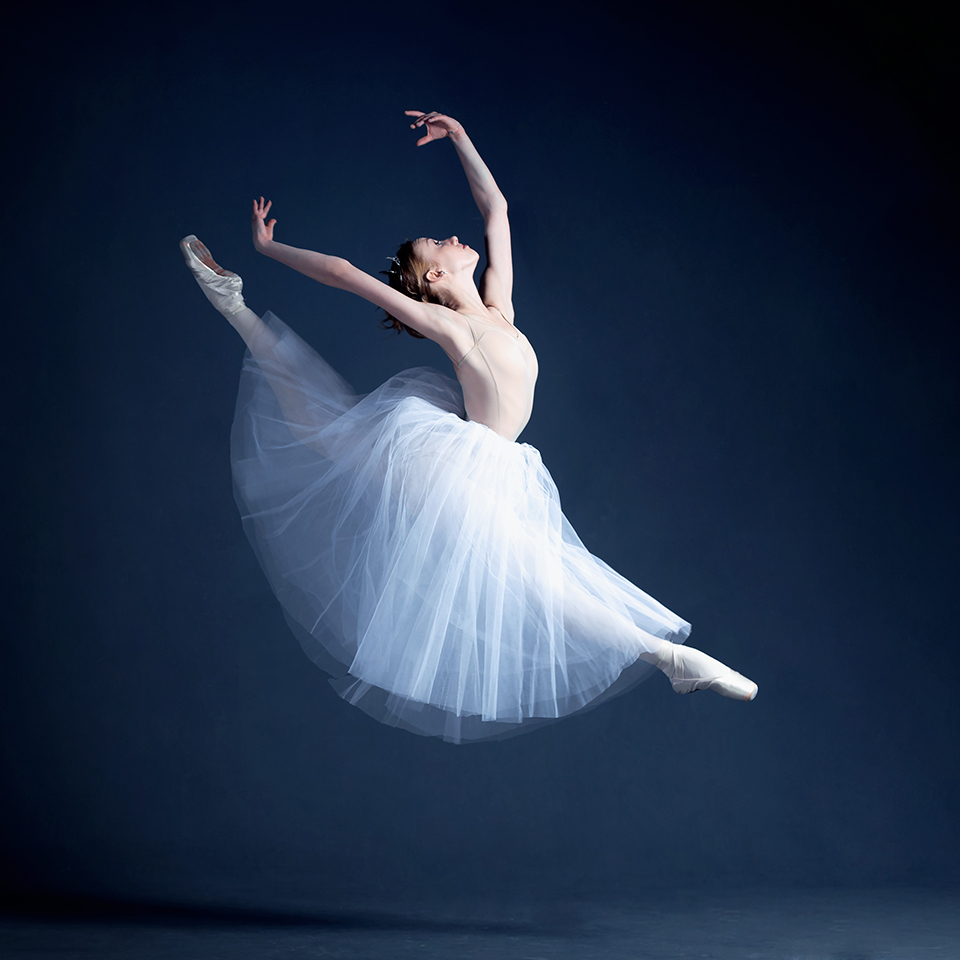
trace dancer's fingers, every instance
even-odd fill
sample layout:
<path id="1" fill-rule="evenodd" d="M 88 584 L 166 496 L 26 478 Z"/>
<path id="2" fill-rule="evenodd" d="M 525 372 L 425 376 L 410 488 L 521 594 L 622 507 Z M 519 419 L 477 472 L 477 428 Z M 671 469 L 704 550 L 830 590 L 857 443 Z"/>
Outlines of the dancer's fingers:
<path id="1" fill-rule="evenodd" d="M 411 126 L 420 126 L 443 116 L 436 112 L 424 113 L 417 111 L 405 111 L 410 115 L 414 115 L 418 116 L 418 120 Z"/>

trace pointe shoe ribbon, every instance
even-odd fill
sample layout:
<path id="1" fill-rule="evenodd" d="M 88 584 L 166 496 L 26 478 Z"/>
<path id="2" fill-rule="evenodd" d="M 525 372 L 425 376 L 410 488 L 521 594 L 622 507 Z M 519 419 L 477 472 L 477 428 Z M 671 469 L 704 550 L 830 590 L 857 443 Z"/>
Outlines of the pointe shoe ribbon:
<path id="1" fill-rule="evenodd" d="M 245 307 L 242 295 L 242 279 L 236 274 L 219 267 L 206 247 L 195 235 L 189 235 L 180 240 L 180 247 L 187 265 L 201 287 L 204 293 L 217 310 L 227 316 L 232 316 Z"/>
<path id="2" fill-rule="evenodd" d="M 665 642 L 657 653 L 656 666 L 667 675 L 675 692 L 683 694 L 703 690 L 710 690 L 726 697 L 746 701 L 754 700 L 758 691 L 757 684 L 713 658 L 696 649 Z"/>

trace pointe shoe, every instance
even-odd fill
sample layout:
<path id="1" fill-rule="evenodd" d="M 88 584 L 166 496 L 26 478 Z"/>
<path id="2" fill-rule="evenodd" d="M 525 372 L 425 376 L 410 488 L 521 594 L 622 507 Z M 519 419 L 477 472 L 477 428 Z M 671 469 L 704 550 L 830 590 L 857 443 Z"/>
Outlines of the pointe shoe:
<path id="1" fill-rule="evenodd" d="M 696 649 L 668 642 L 664 642 L 657 654 L 655 665 L 667 675 L 675 692 L 683 694 L 703 690 L 710 690 L 726 697 L 746 701 L 754 700 L 758 691 L 757 684 L 713 658 Z"/>
<path id="2" fill-rule="evenodd" d="M 219 312 L 225 316 L 232 316 L 245 307 L 242 295 L 242 279 L 237 275 L 220 267 L 213 259 L 209 251 L 195 235 L 189 235 L 180 240 L 180 247 L 187 265 L 201 287 L 205 295 Z"/>

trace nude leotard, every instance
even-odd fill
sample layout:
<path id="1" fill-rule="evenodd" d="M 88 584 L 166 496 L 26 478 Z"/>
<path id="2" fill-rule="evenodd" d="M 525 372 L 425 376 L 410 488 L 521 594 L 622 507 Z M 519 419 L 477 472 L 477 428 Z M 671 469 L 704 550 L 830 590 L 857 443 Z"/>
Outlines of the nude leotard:
<path id="1" fill-rule="evenodd" d="M 515 440 L 529 420 L 532 411 L 534 390 L 538 372 L 537 358 L 527 338 L 511 325 L 509 330 L 482 319 L 463 314 L 473 335 L 474 344 L 459 361 L 453 361 L 457 378 L 463 390 L 465 407 L 469 420 L 486 425 L 500 435 L 511 441 Z"/>

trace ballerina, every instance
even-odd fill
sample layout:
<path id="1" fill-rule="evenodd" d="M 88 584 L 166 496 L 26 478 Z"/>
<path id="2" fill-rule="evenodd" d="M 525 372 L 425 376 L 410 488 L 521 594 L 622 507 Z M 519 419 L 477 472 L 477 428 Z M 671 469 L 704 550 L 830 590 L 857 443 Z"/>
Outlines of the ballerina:
<path id="1" fill-rule="evenodd" d="M 480 255 L 457 237 L 407 240 L 391 260 L 387 284 L 340 258 L 277 242 L 270 201 L 254 200 L 251 226 L 256 250 L 324 284 L 352 292 L 386 310 L 386 325 L 438 343 L 452 362 L 455 380 L 427 367 L 404 371 L 362 397 L 272 313 L 261 318 L 245 305 L 240 277 L 220 267 L 193 234 L 180 241 L 184 258 L 208 299 L 239 333 L 247 347 L 232 437 L 234 478 L 245 529 L 287 618 L 309 657 L 336 675 L 332 683 L 340 695 L 384 722 L 458 742 L 509 735 L 597 704 L 657 667 L 680 694 L 706 689 L 739 700 L 753 700 L 758 685 L 701 651 L 683 645 L 691 626 L 588 552 L 562 513 L 555 486 L 534 447 L 516 441 L 531 415 L 539 364 L 532 344 L 513 322 L 511 241 L 506 199 L 460 123 L 440 113 L 405 112 L 423 132 L 417 146 L 448 138 L 456 149 L 485 226 L 487 264 L 478 286 L 473 278 Z"/>

